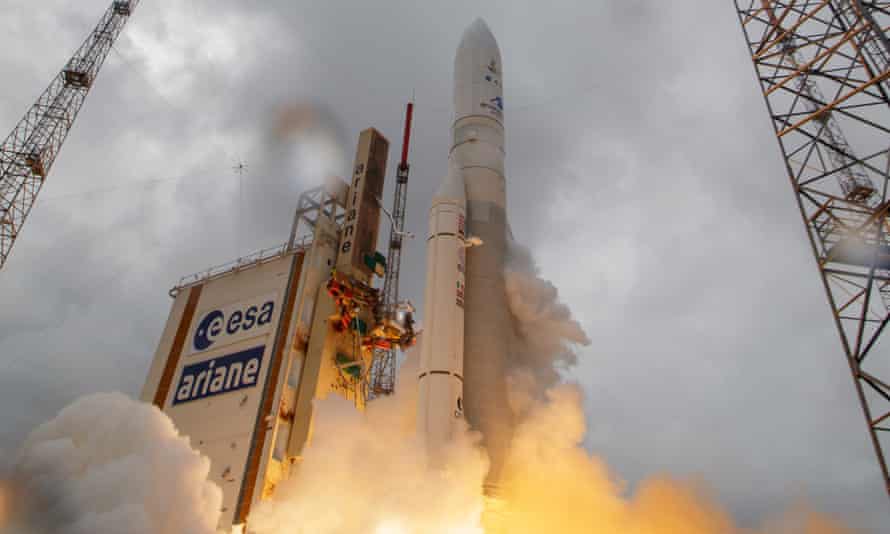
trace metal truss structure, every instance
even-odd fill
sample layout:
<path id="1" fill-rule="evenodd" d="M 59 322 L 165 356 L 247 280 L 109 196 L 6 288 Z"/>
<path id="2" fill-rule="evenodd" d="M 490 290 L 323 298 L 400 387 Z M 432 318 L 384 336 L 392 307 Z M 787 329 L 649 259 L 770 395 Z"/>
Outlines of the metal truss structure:
<path id="1" fill-rule="evenodd" d="M 406 234 L 404 230 L 406 212 L 407 188 L 410 167 L 407 162 L 413 109 L 413 103 L 408 103 L 407 108 L 401 158 L 397 171 L 397 179 L 395 189 L 390 234 L 385 277 L 381 299 L 386 320 L 393 320 L 399 306 L 399 286 L 401 255 L 403 240 Z M 375 348 L 371 369 L 369 393 L 372 397 L 390 394 L 394 392 L 397 363 L 396 347 L 386 349 Z"/>
<path id="2" fill-rule="evenodd" d="M 887 34 L 890 17 L 890 0 L 734 0 L 750 53 L 819 270 L 886 487 L 890 495 L 890 477 L 883 449 L 890 426 L 890 361 L 877 355 L 878 342 L 890 319 L 890 203 L 887 192 L 890 167 L 890 45 Z"/>
<path id="3" fill-rule="evenodd" d="M 107 9 L 96 27 L 0 146 L 0 270 L 5 265 L 11 250 L 58 154 L 108 53 L 140 0 L 115 0 Z"/>
<path id="4" fill-rule="evenodd" d="M 223 277 L 240 270 L 247 269 L 273 261 L 283 256 L 300 251 L 308 251 L 312 244 L 316 225 L 319 218 L 323 216 L 331 220 L 339 229 L 345 216 L 345 191 L 348 185 L 333 178 L 327 185 L 309 189 L 300 195 L 294 216 L 288 241 L 280 245 L 257 251 L 220 265 L 213 266 L 207 269 L 182 277 L 169 292 L 170 296 L 174 297 L 180 292 L 190 287 Z"/>
<path id="5" fill-rule="evenodd" d="M 299 247 L 313 236 L 318 219 L 323 216 L 334 222 L 340 228 L 345 217 L 346 191 L 349 185 L 337 179 L 331 179 L 326 185 L 315 187 L 301 193 L 295 212 L 289 237 L 284 248 L 290 249 Z"/>

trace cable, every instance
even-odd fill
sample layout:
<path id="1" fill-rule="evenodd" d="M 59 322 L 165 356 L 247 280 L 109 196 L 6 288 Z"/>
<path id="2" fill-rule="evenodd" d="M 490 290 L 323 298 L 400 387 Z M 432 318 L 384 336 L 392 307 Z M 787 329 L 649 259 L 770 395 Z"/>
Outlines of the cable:
<path id="1" fill-rule="evenodd" d="M 138 75 L 148 87 L 150 87 L 157 97 L 159 98 L 172 109 L 177 111 L 180 109 L 163 95 L 145 75 L 112 44 L 111 48 L 117 55 L 125 66 L 130 69 Z"/>

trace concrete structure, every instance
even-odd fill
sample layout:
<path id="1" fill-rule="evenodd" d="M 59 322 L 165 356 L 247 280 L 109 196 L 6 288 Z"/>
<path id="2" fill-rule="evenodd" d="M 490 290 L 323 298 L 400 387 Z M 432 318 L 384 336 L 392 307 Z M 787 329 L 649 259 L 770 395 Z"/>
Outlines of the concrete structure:
<path id="1" fill-rule="evenodd" d="M 142 400 L 153 403 L 170 416 L 179 430 L 190 438 L 193 446 L 211 459 L 211 479 L 223 489 L 223 515 L 219 528 L 226 531 L 244 524 L 255 501 L 271 496 L 277 484 L 294 470 L 311 435 L 312 401 L 336 393 L 354 401 L 359 410 L 364 406 L 371 351 L 363 349 L 369 324 L 374 326 L 373 306 L 375 293 L 368 284 L 376 245 L 379 204 L 374 197 L 382 188 L 389 142 L 371 128 L 360 135 L 354 175 L 349 186 L 338 180 L 302 195 L 288 244 L 188 278 L 173 289 L 173 305 L 142 393 Z M 310 230 L 302 238 L 300 227 Z"/>

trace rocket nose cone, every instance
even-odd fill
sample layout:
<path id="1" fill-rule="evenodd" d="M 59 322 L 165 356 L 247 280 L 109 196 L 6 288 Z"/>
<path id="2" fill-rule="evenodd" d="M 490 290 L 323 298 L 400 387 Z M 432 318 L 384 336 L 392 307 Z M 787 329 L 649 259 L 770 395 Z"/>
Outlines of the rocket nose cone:
<path id="1" fill-rule="evenodd" d="M 486 22 L 481 18 L 476 18 L 464 31 L 459 48 L 489 48 L 498 49 L 498 45 L 494 36 Z"/>
<path id="2" fill-rule="evenodd" d="M 481 18 L 477 18 L 464 32 L 456 53 L 454 69 L 454 90 L 455 120 L 472 115 L 484 115 L 503 123 L 503 92 L 501 55 L 497 41 L 488 26 Z"/>

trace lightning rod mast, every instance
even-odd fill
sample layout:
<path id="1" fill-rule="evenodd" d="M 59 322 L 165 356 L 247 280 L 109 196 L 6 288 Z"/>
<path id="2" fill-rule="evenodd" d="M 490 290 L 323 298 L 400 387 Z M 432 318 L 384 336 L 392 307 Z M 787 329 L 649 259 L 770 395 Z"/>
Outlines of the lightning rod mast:
<path id="1" fill-rule="evenodd" d="M 390 236 L 383 290 L 381 297 L 384 311 L 388 319 L 393 319 L 392 315 L 396 313 L 399 305 L 399 287 L 400 263 L 403 240 L 406 234 L 404 230 L 405 222 L 408 180 L 410 167 L 407 160 L 408 156 L 413 110 L 413 101 L 407 104 L 401 157 L 397 170 L 397 178 L 395 187 Z M 371 371 L 369 392 L 372 396 L 389 395 L 394 390 L 397 359 L 396 346 L 387 349 L 375 348 Z"/>
<path id="2" fill-rule="evenodd" d="M 890 0 L 733 0 L 784 161 L 832 314 L 888 494 L 890 482 L 884 446 L 890 432 L 890 385 L 886 356 L 874 350 L 890 319 L 890 225 L 888 191 L 890 168 L 890 41 L 887 36 L 890 19 Z"/>
<path id="3" fill-rule="evenodd" d="M 0 270 L 5 265 L 11 250 L 32 207 L 88 93 L 113 44 L 140 0 L 115 0 L 107 9 L 96 27 L 0 146 Z"/>

